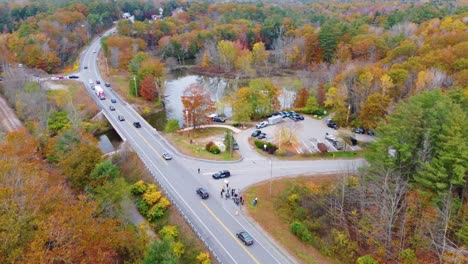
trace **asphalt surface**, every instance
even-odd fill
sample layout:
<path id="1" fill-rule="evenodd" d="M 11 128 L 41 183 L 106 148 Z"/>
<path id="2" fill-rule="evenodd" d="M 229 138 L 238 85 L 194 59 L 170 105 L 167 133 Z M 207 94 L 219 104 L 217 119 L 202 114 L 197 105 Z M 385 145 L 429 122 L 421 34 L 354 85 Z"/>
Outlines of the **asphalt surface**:
<path id="1" fill-rule="evenodd" d="M 289 161 L 271 160 L 258 154 L 247 142 L 249 135 L 254 129 L 243 131 L 235 135 L 244 159 L 237 162 L 219 162 L 201 161 L 178 154 L 157 131 L 148 124 L 136 111 L 109 88 L 104 86 L 105 81 L 101 78 L 97 64 L 97 58 L 100 48 L 99 37 L 82 53 L 79 76 L 78 80 L 83 82 L 89 92 L 117 132 L 121 135 L 122 139 L 128 141 L 152 174 L 166 192 L 167 195 L 221 263 L 234 263 L 238 264 L 259 263 L 271 264 L 278 263 L 295 263 L 296 261 L 292 258 L 274 242 L 256 225 L 243 216 L 242 210 L 231 201 L 220 197 L 220 192 L 225 180 L 213 180 L 211 174 L 222 169 L 230 169 L 229 187 L 241 190 L 252 184 L 273 178 L 291 175 L 353 171 L 362 164 L 363 160 L 335 160 Z M 89 80 L 100 80 L 106 96 L 106 100 L 99 100 L 89 85 Z M 245 246 L 236 237 L 236 233 L 244 230 L 249 232 L 256 242 L 251 246 Z M 202 201 L 195 191 L 199 187 L 204 187 L 210 194 L 210 198 Z M 168 161 L 162 158 L 163 152 L 170 152 L 174 158 Z M 140 122 L 143 127 L 137 128 L 132 125 L 136 121 Z M 115 105 L 116 111 L 109 111 L 109 105 Z M 125 116 L 125 122 L 117 119 L 118 115 Z M 118 103 L 111 103 L 110 98 L 116 98 Z M 89 67 L 85 71 L 84 66 Z"/>

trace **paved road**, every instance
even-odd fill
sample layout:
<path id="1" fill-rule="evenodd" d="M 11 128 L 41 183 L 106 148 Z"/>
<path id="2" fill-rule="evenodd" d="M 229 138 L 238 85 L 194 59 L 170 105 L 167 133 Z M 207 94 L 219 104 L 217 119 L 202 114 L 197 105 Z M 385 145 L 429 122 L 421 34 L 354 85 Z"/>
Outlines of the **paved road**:
<path id="1" fill-rule="evenodd" d="M 270 160 L 257 154 L 247 142 L 251 130 L 242 131 L 236 135 L 244 160 L 237 162 L 216 162 L 202 161 L 180 155 L 129 105 L 118 97 L 112 90 L 103 86 L 107 99 L 100 101 L 90 88 L 87 80 L 100 80 L 103 84 L 96 61 L 100 47 L 99 40 L 95 40 L 82 55 L 79 75 L 89 92 L 118 133 L 129 143 L 162 187 L 166 190 L 169 197 L 179 209 L 201 238 L 222 263 L 234 263 L 238 264 L 259 263 L 273 264 L 278 263 L 295 263 L 295 260 L 290 257 L 255 225 L 251 223 L 241 214 L 235 214 L 239 209 L 229 200 L 221 199 L 220 192 L 223 181 L 211 179 L 211 174 L 221 169 L 229 169 L 233 175 L 229 178 L 230 187 L 242 189 L 251 184 L 274 177 L 312 173 L 328 173 L 348 170 L 352 171 L 362 164 L 362 160 L 355 161 L 345 160 L 288 161 Z M 253 236 L 255 243 L 251 246 L 245 246 L 236 238 L 235 233 L 242 230 L 246 230 Z M 205 187 L 211 194 L 210 199 L 202 200 L 195 194 L 196 187 Z M 174 158 L 169 161 L 164 160 L 160 154 L 168 151 L 173 153 Z M 135 120 L 142 124 L 142 128 L 135 128 L 132 124 Z M 118 121 L 117 115 L 125 116 L 125 121 Z M 115 105 L 116 111 L 109 111 L 109 105 Z M 109 98 L 117 98 L 117 103 L 112 104 Z M 201 173 L 196 172 L 201 167 Z M 84 69 L 85 64 L 89 69 Z"/>

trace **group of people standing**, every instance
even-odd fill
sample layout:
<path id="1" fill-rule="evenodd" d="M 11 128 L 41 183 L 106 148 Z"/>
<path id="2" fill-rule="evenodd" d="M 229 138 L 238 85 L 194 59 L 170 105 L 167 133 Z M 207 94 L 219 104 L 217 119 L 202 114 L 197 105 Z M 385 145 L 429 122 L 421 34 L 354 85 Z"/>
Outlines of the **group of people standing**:
<path id="1" fill-rule="evenodd" d="M 221 193 L 220 192 L 221 198 L 230 199 L 234 200 L 233 201 L 237 206 L 245 204 L 244 203 L 244 201 L 243 196 L 237 193 L 235 188 L 229 188 L 229 186 L 227 183 L 226 186 L 222 186 Z"/>

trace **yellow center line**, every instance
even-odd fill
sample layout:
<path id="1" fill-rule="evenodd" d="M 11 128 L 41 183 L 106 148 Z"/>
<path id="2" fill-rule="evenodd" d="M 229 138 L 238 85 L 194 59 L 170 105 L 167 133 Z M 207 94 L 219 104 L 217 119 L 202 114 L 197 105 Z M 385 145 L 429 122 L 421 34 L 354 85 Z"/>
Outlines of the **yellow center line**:
<path id="1" fill-rule="evenodd" d="M 221 225 L 227 232 L 242 248 L 253 260 L 255 263 L 260 264 L 260 262 L 247 250 L 246 246 L 242 244 L 236 236 L 225 226 L 222 222 L 212 211 L 202 200 L 201 203 L 215 219 L 217 221 L 218 221 Z"/>

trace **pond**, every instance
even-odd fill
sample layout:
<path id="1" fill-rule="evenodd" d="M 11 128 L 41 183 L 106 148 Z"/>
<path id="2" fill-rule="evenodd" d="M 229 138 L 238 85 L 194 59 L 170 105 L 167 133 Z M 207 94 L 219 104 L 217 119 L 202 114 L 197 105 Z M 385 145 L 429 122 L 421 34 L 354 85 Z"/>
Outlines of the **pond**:
<path id="1" fill-rule="evenodd" d="M 228 78 L 186 74 L 185 72 L 177 72 L 173 79 L 167 80 L 166 83 L 165 99 L 166 113 L 167 120 L 171 119 L 175 119 L 179 121 L 179 125 L 182 126 L 186 123 L 183 116 L 183 106 L 181 100 L 182 93 L 190 84 L 197 83 L 201 84 L 206 89 L 210 92 L 212 98 L 216 103 L 216 114 L 228 117 L 232 117 L 232 109 L 227 99 L 227 97 L 238 90 L 238 88 L 243 87 L 248 85 L 249 79 L 232 79 Z M 291 108 L 293 103 L 297 87 L 294 87 L 294 83 L 297 83 L 297 78 L 287 77 L 271 77 L 270 80 L 276 85 L 283 88 L 282 92 L 278 99 L 279 99 L 282 108 Z M 210 115 L 214 113 L 206 113 Z"/>

